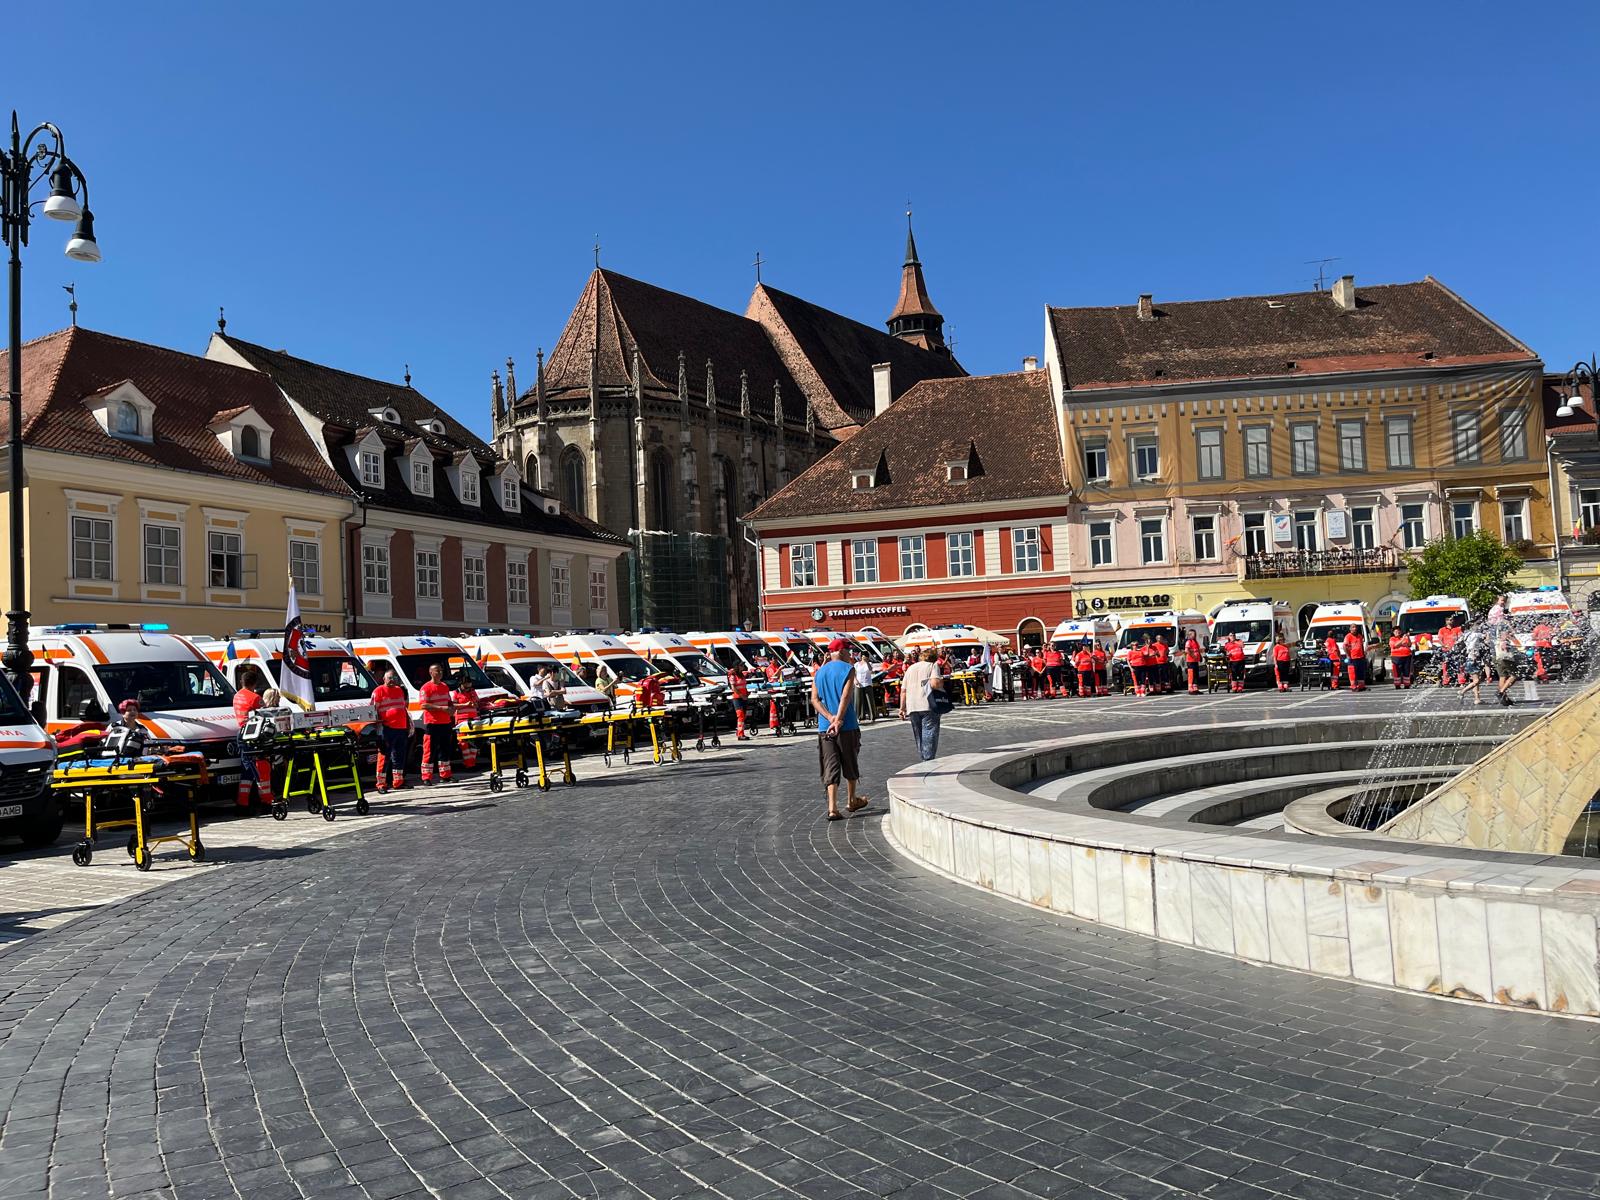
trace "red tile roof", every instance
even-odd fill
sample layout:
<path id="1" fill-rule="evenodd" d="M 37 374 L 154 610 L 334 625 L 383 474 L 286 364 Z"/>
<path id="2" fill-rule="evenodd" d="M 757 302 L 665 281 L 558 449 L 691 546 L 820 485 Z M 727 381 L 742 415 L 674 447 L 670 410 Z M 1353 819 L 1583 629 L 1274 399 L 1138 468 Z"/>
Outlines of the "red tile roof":
<path id="1" fill-rule="evenodd" d="M 30 446 L 128 462 L 164 469 L 204 473 L 238 480 L 338 495 L 349 495 L 272 382 L 260 374 L 239 367 L 74 326 L 28 343 L 22 349 L 24 441 Z M 150 442 L 111 436 L 98 423 L 84 402 L 129 382 L 154 405 L 153 438 Z M 239 461 L 226 450 L 210 428 L 221 416 L 253 407 L 272 431 L 271 464 Z M 8 354 L 0 351 L 0 375 L 8 369 Z"/>
<path id="2" fill-rule="evenodd" d="M 1328 291 L 1156 304 L 1152 318 L 1140 319 L 1137 306 L 1047 309 L 1064 381 L 1070 389 L 1163 384 L 1190 381 L 1285 377 L 1322 373 L 1535 359 L 1532 351 L 1432 277 L 1419 282 L 1358 287 L 1353 311 L 1340 307 Z"/>
<path id="3" fill-rule="evenodd" d="M 748 515 L 756 520 L 895 510 L 929 505 L 1005 502 L 1066 496 L 1068 489 L 1055 409 L 1046 372 L 1042 370 L 1002 375 L 929 380 L 920 383 Z M 982 473 L 958 483 L 947 478 L 947 463 L 968 462 L 974 451 Z M 854 489 L 852 477 L 855 472 L 875 471 L 883 460 L 889 480 L 871 488 Z"/>

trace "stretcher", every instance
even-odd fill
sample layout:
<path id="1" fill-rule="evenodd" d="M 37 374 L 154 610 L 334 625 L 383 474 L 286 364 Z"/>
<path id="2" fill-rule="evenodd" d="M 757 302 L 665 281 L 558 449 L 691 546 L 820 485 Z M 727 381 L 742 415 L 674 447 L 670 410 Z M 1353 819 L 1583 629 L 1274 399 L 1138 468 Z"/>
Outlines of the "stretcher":
<path id="1" fill-rule="evenodd" d="M 768 705 L 768 728 L 773 731 L 774 736 L 794 735 L 797 731 L 797 714 L 802 708 L 802 685 L 796 681 L 768 681 L 751 681 L 749 703 L 753 705 L 764 703 Z"/>
<path id="2" fill-rule="evenodd" d="M 272 798 L 271 811 L 274 820 L 286 820 L 291 799 L 304 798 L 308 812 L 333 822 L 337 815 L 333 797 L 341 793 L 354 793 L 354 810 L 359 815 L 366 815 L 370 810 L 360 782 L 358 735 L 345 725 L 327 725 L 324 720 L 304 720 L 297 714 L 276 710 L 257 710 L 247 718 L 240 735 L 240 746 L 251 756 L 267 760 L 273 771 L 283 770 L 283 783 Z M 296 787 L 297 771 L 302 785 Z"/>
<path id="3" fill-rule="evenodd" d="M 53 792 L 83 801 L 85 836 L 72 850 L 72 861 L 79 866 L 90 865 L 98 833 L 115 829 L 131 829 L 126 850 L 139 871 L 149 871 L 152 861 L 152 847 L 167 843 L 181 844 L 192 862 L 204 862 L 205 848 L 200 837 L 192 790 L 210 782 L 205 758 L 196 753 L 162 753 L 159 745 L 134 738 L 107 737 L 61 753 L 49 784 Z M 155 799 L 166 795 L 164 788 L 171 786 L 187 793 L 187 831 L 151 837 L 146 829 Z M 131 805 L 131 817 L 108 820 L 98 817 L 97 807 L 119 801 Z"/>
<path id="4" fill-rule="evenodd" d="M 980 671 L 972 669 L 952 671 L 950 678 L 960 685 L 961 704 L 968 706 L 976 705 L 982 701 L 984 694 Z"/>
<path id="5" fill-rule="evenodd" d="M 502 760 L 515 763 L 514 783 L 520 789 L 533 783 L 541 792 L 551 788 L 551 772 L 546 751 L 546 738 L 553 734 L 553 748 L 559 750 L 562 782 L 569 786 L 576 784 L 577 778 L 573 769 L 567 731 L 592 721 L 576 709 L 552 709 L 540 702 L 526 700 L 499 707 L 482 716 L 462 722 L 456 729 L 458 743 L 488 747 L 490 762 L 488 781 L 491 792 L 499 793 L 505 788 Z M 529 747 L 537 776 L 529 775 Z"/>

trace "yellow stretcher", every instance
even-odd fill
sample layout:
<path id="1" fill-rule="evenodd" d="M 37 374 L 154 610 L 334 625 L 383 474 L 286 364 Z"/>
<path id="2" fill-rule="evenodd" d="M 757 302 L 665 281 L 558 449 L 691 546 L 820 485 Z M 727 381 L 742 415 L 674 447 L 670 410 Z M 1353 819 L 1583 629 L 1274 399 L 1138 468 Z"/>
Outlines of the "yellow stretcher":
<path id="1" fill-rule="evenodd" d="M 283 786 L 272 806 L 274 820 L 286 820 L 290 800 L 305 798 L 308 812 L 321 815 L 330 822 L 337 818 L 332 796 L 345 792 L 354 792 L 354 811 L 365 816 L 371 808 L 361 786 L 354 733 L 344 726 L 316 730 L 302 729 L 279 735 L 271 753 L 282 753 L 286 762 Z M 303 780 L 301 787 L 294 787 L 297 767 Z"/>
<path id="2" fill-rule="evenodd" d="M 677 721 L 668 719 L 675 714 L 669 706 L 646 709 L 634 709 L 596 714 L 583 717 L 581 725 L 605 725 L 607 739 L 603 757 L 607 766 L 611 765 L 615 754 L 620 753 L 625 764 L 631 762 L 637 738 L 637 726 L 642 723 L 649 732 L 652 751 L 652 762 L 658 764 L 666 757 L 675 762 L 682 761 L 682 746 Z M 619 745 L 618 729 L 623 735 Z"/>
<path id="3" fill-rule="evenodd" d="M 204 786 L 209 780 L 206 762 L 200 754 L 142 754 L 135 757 L 119 757 L 100 753 L 96 747 L 66 752 L 58 760 L 50 786 L 53 791 L 83 798 L 85 835 L 72 851 L 73 864 L 86 867 L 91 862 L 97 834 L 111 829 L 131 829 L 126 849 L 138 870 L 149 871 L 152 862 L 151 847 L 173 841 L 183 846 L 192 862 L 203 862 L 205 854 L 192 795 L 188 804 L 188 831 L 153 837 L 147 836 L 146 826 L 154 798 L 165 785 Z M 96 805 L 120 799 L 131 804 L 132 817 L 107 820 L 97 818 Z"/>
<path id="4" fill-rule="evenodd" d="M 489 788 L 493 792 L 501 792 L 505 786 L 502 770 L 502 755 L 515 763 L 514 782 L 519 789 L 532 783 L 542 792 L 551 788 L 551 766 L 547 760 L 545 742 L 547 734 L 555 734 L 559 751 L 562 782 L 570 786 L 577 782 L 565 731 L 585 721 L 576 710 L 539 710 L 510 706 L 464 722 L 457 726 L 457 740 L 461 743 L 477 743 L 488 747 L 490 758 Z M 537 775 L 529 776 L 529 745 Z"/>

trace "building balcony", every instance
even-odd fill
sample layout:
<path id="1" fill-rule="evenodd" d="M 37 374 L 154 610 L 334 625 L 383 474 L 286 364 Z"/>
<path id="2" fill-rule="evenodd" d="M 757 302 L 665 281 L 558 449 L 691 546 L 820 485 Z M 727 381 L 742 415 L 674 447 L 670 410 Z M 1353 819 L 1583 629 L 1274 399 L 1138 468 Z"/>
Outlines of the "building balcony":
<path id="1" fill-rule="evenodd" d="M 1245 556 L 1245 579 L 1265 579 L 1293 577 L 1379 573 L 1390 574 L 1398 570 L 1398 554 L 1392 546 L 1363 549 L 1296 550 Z"/>

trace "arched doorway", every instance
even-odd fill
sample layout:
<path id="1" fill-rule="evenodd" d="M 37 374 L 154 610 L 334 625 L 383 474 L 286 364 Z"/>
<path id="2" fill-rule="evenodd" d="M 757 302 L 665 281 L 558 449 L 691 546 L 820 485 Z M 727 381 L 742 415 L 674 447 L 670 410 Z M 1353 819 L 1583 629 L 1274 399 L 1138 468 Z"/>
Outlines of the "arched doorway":
<path id="1" fill-rule="evenodd" d="M 1019 647 L 1025 650 L 1031 648 L 1043 646 L 1047 631 L 1042 621 L 1035 617 L 1027 617 L 1018 623 L 1016 634 Z"/>

